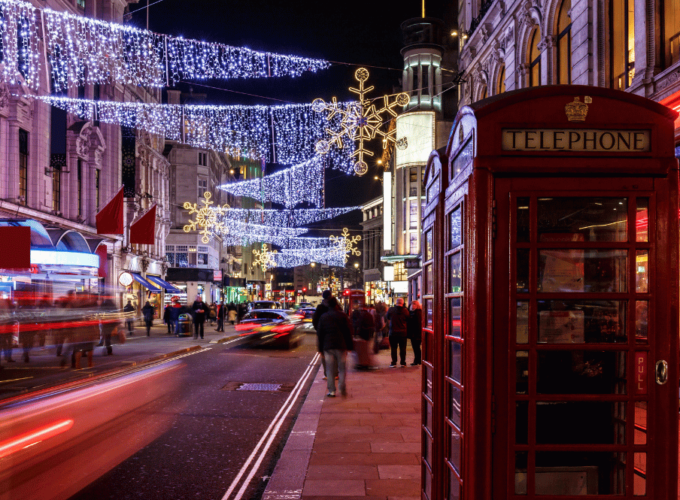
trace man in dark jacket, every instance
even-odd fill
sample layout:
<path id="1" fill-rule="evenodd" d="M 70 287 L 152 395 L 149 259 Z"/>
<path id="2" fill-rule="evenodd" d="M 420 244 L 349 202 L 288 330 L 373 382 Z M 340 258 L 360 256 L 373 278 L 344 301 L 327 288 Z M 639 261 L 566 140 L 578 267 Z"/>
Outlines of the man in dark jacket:
<path id="1" fill-rule="evenodd" d="M 217 308 L 217 327 L 216 331 L 220 332 L 224 332 L 224 322 L 226 311 L 226 306 L 222 300 L 218 305 Z"/>
<path id="2" fill-rule="evenodd" d="M 145 323 L 147 336 L 150 336 L 150 329 L 153 324 L 154 308 L 148 300 L 142 309 L 142 312 Z"/>
<path id="3" fill-rule="evenodd" d="M 200 295 L 198 295 L 192 306 L 192 310 L 194 327 L 194 339 L 198 339 L 199 333 L 202 340 L 204 337 L 204 325 L 208 308 L 207 304 L 203 301 Z"/>
<path id="4" fill-rule="evenodd" d="M 411 304 L 411 308 L 407 331 L 407 338 L 411 340 L 411 344 L 414 352 L 414 361 L 410 366 L 416 366 L 421 364 L 422 321 L 422 310 L 420 302 L 415 299 Z"/>
<path id="5" fill-rule="evenodd" d="M 125 313 L 126 324 L 128 332 L 131 337 L 134 333 L 134 316 L 135 309 L 130 300 L 128 300 L 126 305 L 124 306 L 123 311 Z"/>
<path id="6" fill-rule="evenodd" d="M 397 298 L 395 306 L 391 307 L 386 314 L 386 318 L 389 322 L 389 339 L 391 350 L 391 362 L 390 367 L 395 367 L 397 362 L 397 347 L 399 348 L 400 362 L 401 366 L 406 366 L 407 326 L 410 314 L 408 310 L 404 306 L 404 302 L 403 298 Z"/>
<path id="7" fill-rule="evenodd" d="M 167 304 L 164 310 L 163 318 L 163 322 L 167 325 L 167 334 L 169 335 L 173 335 L 174 321 L 172 321 L 172 304 Z"/>
<path id="8" fill-rule="evenodd" d="M 340 392 L 344 397 L 347 393 L 345 380 L 346 376 L 346 354 L 348 350 L 353 350 L 352 327 L 348 317 L 341 309 L 337 300 L 332 297 L 327 300 L 328 311 L 319 318 L 317 332 L 319 349 L 324 355 L 327 368 L 330 373 L 338 372 Z M 327 385 L 329 397 L 335 397 L 336 393 L 335 377 L 329 376 Z"/>
<path id="9" fill-rule="evenodd" d="M 356 363 L 355 368 L 359 370 L 365 370 L 373 368 L 374 364 L 370 354 L 369 344 L 373 336 L 375 328 L 375 322 L 373 316 L 366 306 L 361 304 L 359 301 L 355 301 L 351 318 L 354 334 L 358 338 L 355 342 Z"/>
<path id="10" fill-rule="evenodd" d="M 312 318 L 312 322 L 314 329 L 318 332 L 319 322 L 322 315 L 328 312 L 329 308 L 328 304 L 328 300 L 332 298 L 332 294 L 331 290 L 325 290 L 322 294 L 323 301 L 318 305 Z M 318 351 L 321 355 L 321 361 L 324 374 L 323 380 L 327 380 L 327 375 L 326 364 L 324 354 L 320 347 L 318 343 Z"/>

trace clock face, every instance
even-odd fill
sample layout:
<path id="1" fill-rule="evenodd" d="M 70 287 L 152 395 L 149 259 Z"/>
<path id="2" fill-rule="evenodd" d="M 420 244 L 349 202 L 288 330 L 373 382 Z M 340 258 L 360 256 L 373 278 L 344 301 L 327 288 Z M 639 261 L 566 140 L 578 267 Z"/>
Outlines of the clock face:
<path id="1" fill-rule="evenodd" d="M 122 272 L 119 276 L 119 283 L 123 286 L 128 286 L 133 283 L 133 278 L 131 274 L 128 272 Z"/>

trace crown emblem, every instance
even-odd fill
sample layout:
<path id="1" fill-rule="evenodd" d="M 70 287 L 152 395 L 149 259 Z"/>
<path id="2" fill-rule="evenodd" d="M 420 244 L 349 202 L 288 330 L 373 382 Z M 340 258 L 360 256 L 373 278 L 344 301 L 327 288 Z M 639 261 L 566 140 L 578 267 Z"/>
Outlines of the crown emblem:
<path id="1" fill-rule="evenodd" d="M 592 103 L 592 99 L 589 97 L 585 97 L 585 102 L 581 102 L 579 97 L 575 97 L 573 101 L 565 105 L 565 112 L 567 117 L 569 121 L 578 122 L 584 122 L 588 113 L 588 103 Z"/>

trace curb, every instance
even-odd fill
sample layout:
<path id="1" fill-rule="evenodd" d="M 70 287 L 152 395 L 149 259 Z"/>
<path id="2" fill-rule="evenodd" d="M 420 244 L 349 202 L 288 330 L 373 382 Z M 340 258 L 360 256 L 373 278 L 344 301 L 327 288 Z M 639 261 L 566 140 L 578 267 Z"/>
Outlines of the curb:
<path id="1" fill-rule="evenodd" d="M 293 500 L 301 498 L 315 439 L 326 390 L 326 383 L 323 379 L 323 370 L 319 368 L 295 422 L 262 497 L 262 500 Z"/>
<path id="2" fill-rule="evenodd" d="M 198 345 L 167 353 L 140 361 L 127 362 L 125 366 L 121 366 L 97 373 L 89 373 L 85 376 L 50 387 L 42 389 L 24 392 L 13 397 L 0 400 L 0 408 L 12 404 L 20 403 L 23 400 L 40 396 L 45 397 L 54 392 L 62 392 L 66 390 L 74 389 L 82 385 L 92 383 L 95 379 L 104 378 L 121 374 L 127 371 L 131 368 L 187 353 L 202 350 L 202 346 Z"/>
<path id="3" fill-rule="evenodd" d="M 209 344 L 221 344 L 230 341 L 239 337 L 239 335 L 233 335 L 235 336 L 228 337 L 224 337 L 220 339 L 210 341 Z"/>

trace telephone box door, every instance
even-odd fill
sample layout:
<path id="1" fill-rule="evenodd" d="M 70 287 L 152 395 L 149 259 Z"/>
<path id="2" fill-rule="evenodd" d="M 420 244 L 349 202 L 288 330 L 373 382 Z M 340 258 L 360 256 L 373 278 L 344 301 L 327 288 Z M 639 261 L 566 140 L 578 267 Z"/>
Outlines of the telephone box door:
<path id="1" fill-rule="evenodd" d="M 494 376 L 495 428 L 493 448 L 494 499 L 561 499 L 584 496 L 674 498 L 674 479 L 677 475 L 677 321 L 672 315 L 676 293 L 668 262 L 678 254 L 671 251 L 678 214 L 669 211 L 668 179 L 555 179 L 505 179 L 495 179 L 497 233 L 494 245 Z"/>

